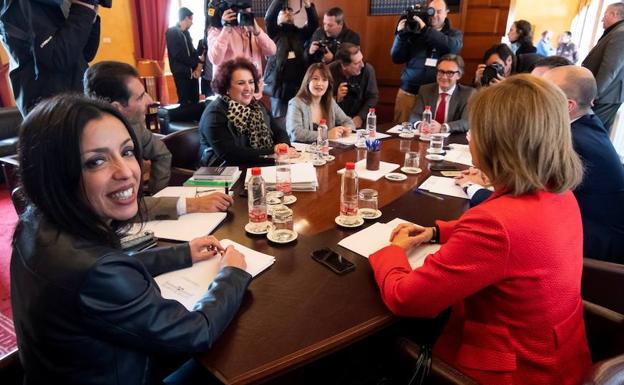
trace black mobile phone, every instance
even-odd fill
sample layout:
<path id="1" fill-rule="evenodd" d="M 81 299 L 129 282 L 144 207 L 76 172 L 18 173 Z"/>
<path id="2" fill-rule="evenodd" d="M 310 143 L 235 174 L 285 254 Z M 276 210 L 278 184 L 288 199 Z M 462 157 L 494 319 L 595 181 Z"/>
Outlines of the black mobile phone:
<path id="1" fill-rule="evenodd" d="M 450 162 L 444 161 L 443 162 L 437 163 L 431 163 L 429 166 L 430 170 L 435 171 L 458 171 L 461 169 L 455 164 Z"/>
<path id="2" fill-rule="evenodd" d="M 323 248 L 312 252 L 311 257 L 318 262 L 324 265 L 330 269 L 334 272 L 341 275 L 354 270 L 355 266 L 352 262 L 341 256 L 340 254 L 329 248 Z"/>

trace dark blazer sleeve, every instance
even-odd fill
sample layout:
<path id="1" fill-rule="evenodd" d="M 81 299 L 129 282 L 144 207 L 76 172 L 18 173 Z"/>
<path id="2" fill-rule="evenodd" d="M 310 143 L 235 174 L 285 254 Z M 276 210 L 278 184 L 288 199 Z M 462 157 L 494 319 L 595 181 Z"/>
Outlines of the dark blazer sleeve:
<path id="1" fill-rule="evenodd" d="M 461 31 L 453 29 L 449 29 L 446 33 L 427 27 L 423 33 L 426 44 L 430 47 L 436 48 L 441 55 L 448 53 L 458 54 L 463 46 L 463 35 Z"/>
<path id="2" fill-rule="evenodd" d="M 317 12 L 313 2 L 310 7 L 305 9 L 307 16 L 307 21 L 306 25 L 302 28 L 303 37 L 306 41 L 310 38 L 319 25 L 319 20 Z"/>
<path id="3" fill-rule="evenodd" d="M 189 70 L 189 72 L 195 68 L 199 62 L 199 59 L 194 48 L 193 47 L 189 55 L 187 55 L 185 42 L 181 34 L 177 28 L 172 27 L 166 31 L 166 43 L 169 57 L 174 61 L 185 65 Z"/>
<path id="4" fill-rule="evenodd" d="M 451 121 L 447 122 L 451 132 L 465 132 L 469 130 L 468 123 L 468 110 L 467 105 L 470 98 L 475 91 L 472 87 L 464 87 L 458 84 L 457 95 L 458 99 L 456 104 L 454 103 L 455 111 L 449 111 L 449 114 Z"/>
<path id="5" fill-rule="evenodd" d="M 394 64 L 400 64 L 407 63 L 410 58 L 410 46 L 411 48 L 409 33 L 396 33 L 394 37 L 393 44 L 391 48 L 391 59 Z"/>
<path id="6" fill-rule="evenodd" d="M 283 4 L 283 0 L 273 0 L 266 12 L 265 16 L 265 20 L 266 30 L 269 37 L 274 40 L 278 33 L 279 29 L 277 21 L 280 10 L 281 5 Z"/>
<path id="7" fill-rule="evenodd" d="M 100 16 L 98 15 L 95 22 L 93 24 L 89 38 L 85 47 L 83 51 L 84 59 L 88 62 L 92 61 L 95 57 L 96 54 L 99 47 L 100 36 L 101 22 Z"/>
<path id="8" fill-rule="evenodd" d="M 85 324 L 100 338 L 138 350 L 152 352 L 198 352 L 208 350 L 236 314 L 251 278 L 245 271 L 231 267 L 226 267 L 219 272 L 201 299 L 195 306 L 194 311 L 189 311 L 179 302 L 162 298 L 159 289 L 144 265 L 136 258 L 120 253 L 103 256 L 87 275 L 79 294 L 79 304 L 82 309 Z"/>

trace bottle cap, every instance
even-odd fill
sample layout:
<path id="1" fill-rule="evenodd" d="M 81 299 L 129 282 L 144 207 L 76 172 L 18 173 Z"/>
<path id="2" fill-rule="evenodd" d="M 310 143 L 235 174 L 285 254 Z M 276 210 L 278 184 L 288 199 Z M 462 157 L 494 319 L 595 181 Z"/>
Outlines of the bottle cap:
<path id="1" fill-rule="evenodd" d="M 427 105 L 425 106 L 425 110 L 430 110 L 431 108 L 431 106 Z"/>
<path id="2" fill-rule="evenodd" d="M 347 162 L 345 166 L 346 170 L 354 170 L 355 166 L 355 163 L 353 162 Z"/>
<path id="3" fill-rule="evenodd" d="M 288 147 L 286 144 L 282 143 L 277 146 L 277 153 L 281 155 L 283 154 L 287 154 L 288 152 Z"/>
<path id="4" fill-rule="evenodd" d="M 251 171 L 252 176 L 257 176 L 261 175 L 261 169 L 258 167 L 253 167 Z"/>
<path id="5" fill-rule="evenodd" d="M 375 108 L 371 107 L 371 109 L 370 107 L 368 111 L 369 113 L 373 112 L 374 113 L 375 112 Z"/>
<path id="6" fill-rule="evenodd" d="M 327 124 L 327 120 L 325 118 L 321 118 L 320 121 L 319 125 L 320 124 L 321 125 L 325 125 Z"/>

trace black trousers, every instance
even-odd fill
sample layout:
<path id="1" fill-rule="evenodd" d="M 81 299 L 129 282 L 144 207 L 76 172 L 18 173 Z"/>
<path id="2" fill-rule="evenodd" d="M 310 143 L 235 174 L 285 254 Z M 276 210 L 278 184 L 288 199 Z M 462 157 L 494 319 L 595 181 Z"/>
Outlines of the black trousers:
<path id="1" fill-rule="evenodd" d="M 174 73 L 173 75 L 177 93 L 178 95 L 178 103 L 182 105 L 189 104 L 196 104 L 199 100 L 199 83 L 198 79 L 192 78 L 190 74 L 182 73 Z"/>
<path id="2" fill-rule="evenodd" d="M 617 113 L 622 103 L 608 104 L 602 104 L 596 103 L 592 109 L 597 116 L 602 122 L 609 133 L 610 133 Z"/>

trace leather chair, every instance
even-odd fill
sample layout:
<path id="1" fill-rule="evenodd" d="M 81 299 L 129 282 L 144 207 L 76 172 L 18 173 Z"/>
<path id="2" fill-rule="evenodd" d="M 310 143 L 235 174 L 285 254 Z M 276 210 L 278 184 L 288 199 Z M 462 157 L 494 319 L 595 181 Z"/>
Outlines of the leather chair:
<path id="1" fill-rule="evenodd" d="M 2 157 L 16 153 L 16 150 L 19 132 L 19 128 L 22 122 L 22 116 L 17 108 L 13 107 L 8 107 L 4 108 L 0 108 L 0 157 Z"/>
<path id="2" fill-rule="evenodd" d="M 592 368 L 582 385 L 620 385 L 624 384 L 624 354 L 611 359 L 597 363 Z"/>
<path id="3" fill-rule="evenodd" d="M 200 137 L 198 128 L 192 128 L 184 130 L 178 131 L 165 136 L 162 140 L 172 154 L 172 169 L 170 181 L 170 185 L 180 185 L 193 175 L 199 164 L 199 159 Z"/>

